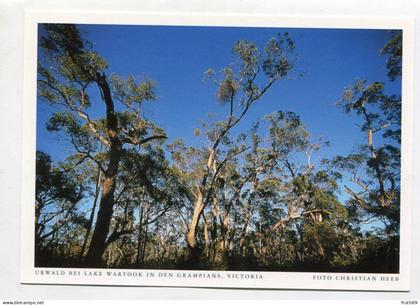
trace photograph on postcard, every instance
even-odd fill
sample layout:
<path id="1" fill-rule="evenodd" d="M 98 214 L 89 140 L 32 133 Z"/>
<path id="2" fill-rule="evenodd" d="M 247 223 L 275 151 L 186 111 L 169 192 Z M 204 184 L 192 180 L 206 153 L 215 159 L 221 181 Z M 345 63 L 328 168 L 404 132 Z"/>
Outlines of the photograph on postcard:
<path id="1" fill-rule="evenodd" d="M 36 140 L 33 213 L 33 233 L 33 268 L 86 270 L 161 270 L 175 275 L 177 271 L 228 272 L 290 273 L 342 274 L 363 277 L 400 274 L 402 97 L 403 31 L 399 28 L 375 29 L 185 25 L 149 25 L 40 22 L 37 26 L 36 53 Z"/>

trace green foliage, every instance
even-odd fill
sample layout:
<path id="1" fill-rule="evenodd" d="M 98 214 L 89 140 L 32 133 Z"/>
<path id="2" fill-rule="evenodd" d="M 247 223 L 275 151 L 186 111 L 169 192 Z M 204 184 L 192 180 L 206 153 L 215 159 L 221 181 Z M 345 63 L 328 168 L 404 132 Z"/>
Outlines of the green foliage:
<path id="1" fill-rule="evenodd" d="M 217 93 L 216 92 L 217 97 L 222 104 L 227 103 L 232 100 L 237 93 L 237 92 L 239 88 L 239 84 L 238 83 L 234 78 L 233 70 L 230 68 L 225 68 L 224 70 L 223 68 L 224 79 L 220 82 L 219 87 Z"/>
<path id="2" fill-rule="evenodd" d="M 47 130 L 60 134 L 75 151 L 55 165 L 47 153 L 37 152 L 36 198 L 37 222 L 36 227 L 37 265 L 79 267 L 92 239 L 91 229 L 96 225 L 104 189 L 112 189 L 114 198 L 102 264 L 109 268 L 158 268 L 227 270 L 385 272 L 398 271 L 398 254 L 400 182 L 401 100 L 399 96 L 386 94 L 385 83 L 360 80 L 346 88 L 338 104 L 346 113 L 355 115 L 361 131 L 368 139 L 353 153 L 319 161 L 318 155 L 330 144 L 321 138 L 315 140 L 298 114 L 290 111 L 276 111 L 239 130 L 235 129 L 257 101 L 262 101 L 274 83 L 294 74 L 296 44 L 286 32 L 272 38 L 261 48 L 251 41 L 239 40 L 233 47 L 234 61 L 217 72 L 212 69 L 206 70 L 207 77 L 215 79 L 217 99 L 227 112 L 223 119 L 212 113 L 192 132 L 203 145 L 190 145 L 180 138 L 165 145 L 166 131 L 145 117 L 143 103 L 156 99 L 155 81 L 108 73 L 108 65 L 74 25 L 44 24 L 45 33 L 40 40 L 40 50 L 44 56 L 38 67 L 38 95 L 56 108 L 46 126 Z M 380 52 L 388 56 L 389 77 L 394 80 L 401 75 L 401 33 L 397 34 Z M 384 228 L 367 234 L 360 228 L 371 219 L 384 221 Z M 197 220 L 194 251 L 188 240 L 194 216 Z M 104 106 L 105 117 L 97 117 L 93 105 Z M 102 100 L 97 102 L 90 93 L 99 88 Z M 348 199 L 342 200 L 343 190 Z"/>
<path id="3" fill-rule="evenodd" d="M 82 53 L 78 54 L 76 58 L 75 57 L 63 55 L 57 58 L 58 63 L 59 67 L 59 71 L 61 75 L 71 81 L 80 81 L 86 83 L 92 82 L 96 78 L 96 74 L 106 69 L 107 65 L 106 61 L 97 54 L 97 53 L 89 51 L 85 51 Z"/>
<path id="4" fill-rule="evenodd" d="M 300 119 L 299 116 L 292 112 L 285 112 L 279 111 L 265 117 L 266 119 L 271 125 L 269 129 L 270 137 L 272 140 L 272 148 L 277 155 L 278 158 L 289 155 L 293 151 L 301 151 L 306 149 L 309 145 L 309 132 L 305 128 Z"/>
<path id="5" fill-rule="evenodd" d="M 337 104 L 347 113 L 355 113 L 362 122 L 359 130 L 366 134 L 366 143 L 359 146 L 359 153 L 342 156 L 338 156 L 332 160 L 332 165 L 339 170 L 349 175 L 349 180 L 353 183 L 353 187 L 345 186 L 345 190 L 350 196 L 348 202 L 357 212 L 353 211 L 353 217 L 367 215 L 375 217 L 385 224 L 385 231 L 389 234 L 398 234 L 399 221 L 400 189 L 400 169 L 401 119 L 401 96 L 385 94 L 385 84 L 377 81 L 368 84 L 366 80 L 358 80 L 353 86 L 345 88 L 342 99 Z M 388 75 L 391 81 L 401 76 L 402 44 L 402 31 L 393 31 L 393 36 L 379 52 L 384 55 L 389 55 L 387 63 Z M 377 135 L 381 136 L 382 140 L 377 140 Z"/>
<path id="6" fill-rule="evenodd" d="M 271 78 L 281 78 L 286 76 L 290 71 L 293 67 L 294 64 L 289 55 L 295 51 L 295 45 L 293 41 L 290 37 L 286 31 L 286 33 L 277 35 L 278 37 L 270 39 L 267 44 L 265 48 L 265 57 L 263 63 L 263 69 L 266 74 Z"/>
<path id="7" fill-rule="evenodd" d="M 81 202 L 89 194 L 89 186 L 74 168 L 67 170 L 61 170 L 61 168 L 54 166 L 49 155 L 41 151 L 37 151 L 36 158 L 36 183 L 35 206 L 35 251 L 37 254 L 37 262 L 39 259 L 39 254 L 50 249 L 52 243 L 64 242 L 67 237 L 66 230 L 73 226 L 84 223 L 84 217 L 78 210 L 78 206 Z"/>
<path id="8" fill-rule="evenodd" d="M 83 39 L 80 32 L 75 25 L 69 24 L 45 24 L 43 26 L 47 34 L 40 38 L 40 47 L 47 53 L 52 64 L 56 67 L 58 72 L 64 77 L 71 81 L 79 81 L 88 83 L 95 80 L 97 74 L 107 68 L 107 64 L 105 60 L 96 53 L 89 50 L 91 43 Z"/>
<path id="9" fill-rule="evenodd" d="M 155 95 L 154 91 L 155 87 L 155 83 L 151 80 L 147 80 L 143 82 L 136 82 L 135 77 L 131 75 L 124 79 L 116 74 L 112 74 L 109 79 L 111 84 L 113 88 L 114 97 L 118 100 L 125 105 L 129 107 L 133 106 L 133 104 L 140 103 L 146 100 L 155 100 Z"/>
<path id="10" fill-rule="evenodd" d="M 388 76 L 391 80 L 395 80 L 401 77 L 402 71 L 402 55 L 403 51 L 402 47 L 402 31 L 392 31 L 391 33 L 392 37 L 384 46 L 380 51 L 380 54 L 388 56 L 387 63 L 386 63 L 388 71 Z"/>
<path id="11" fill-rule="evenodd" d="M 57 53 L 63 50 L 71 54 L 78 54 L 82 52 L 88 42 L 87 42 L 81 38 L 81 34 L 75 25 L 71 24 L 44 24 L 44 29 L 47 31 L 48 35 L 42 36 L 40 39 L 40 46 L 44 49 L 48 51 Z"/>
<path id="12" fill-rule="evenodd" d="M 79 187 L 78 181 L 72 176 L 62 172 L 53 167 L 51 159 L 49 155 L 41 151 L 37 151 L 36 156 L 36 197 L 39 201 L 43 201 L 46 196 L 50 197 L 50 200 L 62 200 L 72 202 L 78 202 L 83 196 L 83 189 Z"/>
<path id="13" fill-rule="evenodd" d="M 295 48 L 293 40 L 285 33 L 272 38 L 267 43 L 264 48 L 260 49 L 252 42 L 244 40 L 240 40 L 236 42 L 233 48 L 233 52 L 236 57 L 236 61 L 221 70 L 221 78 L 215 81 L 218 87 L 216 94 L 219 101 L 223 104 L 231 104 L 232 111 L 234 104 L 243 109 L 247 109 L 252 103 L 259 99 L 274 82 L 286 77 L 291 73 L 294 66 L 294 50 Z M 211 78 L 218 76 L 213 69 L 208 69 L 205 73 L 206 77 Z"/>

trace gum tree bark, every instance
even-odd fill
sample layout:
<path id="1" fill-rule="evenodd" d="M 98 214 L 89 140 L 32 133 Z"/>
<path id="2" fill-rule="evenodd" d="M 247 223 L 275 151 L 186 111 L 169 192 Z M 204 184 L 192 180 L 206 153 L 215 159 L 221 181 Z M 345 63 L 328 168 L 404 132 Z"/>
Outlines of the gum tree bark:
<path id="1" fill-rule="evenodd" d="M 261 54 L 255 44 L 245 41 L 241 41 L 237 42 L 234 48 L 234 52 L 238 56 L 240 64 L 239 70 L 235 72 L 230 68 L 224 68 L 224 78 L 219 84 L 217 95 L 221 103 L 229 105 L 229 113 L 222 125 L 225 126 L 219 130 L 210 147 L 205 170 L 198 188 L 199 193 L 196 197 L 191 220 L 187 236 L 187 243 L 190 254 L 192 260 L 196 259 L 199 252 L 197 248 L 197 230 L 200 219 L 209 201 L 214 198 L 213 204 L 218 202 L 214 184 L 225 164 L 232 156 L 220 157 L 219 151 L 224 139 L 228 136 L 229 132 L 239 123 L 248 112 L 253 104 L 264 96 L 276 81 L 285 78 L 293 67 L 293 63 L 290 56 L 294 48 L 294 42 L 285 34 L 283 38 L 269 40 L 264 50 L 264 54 Z M 264 78 L 258 85 L 259 77 Z M 214 211 L 217 212 L 218 208 L 214 206 Z"/>
<path id="2" fill-rule="evenodd" d="M 100 168 L 98 168 L 98 172 L 96 180 L 95 192 L 95 196 L 93 202 L 92 208 L 89 219 L 88 223 L 88 227 L 85 234 L 84 240 L 81 251 L 80 256 L 82 258 L 84 257 L 85 253 L 88 243 L 89 237 L 91 233 L 93 225 L 93 222 L 96 210 L 98 198 L 99 198 L 100 186 L 100 185 L 102 178 L 102 172 Z"/>
<path id="3" fill-rule="evenodd" d="M 109 231 L 110 224 L 113 212 L 113 208 L 115 203 L 114 196 L 117 178 L 118 168 L 123 152 L 122 147 L 122 143 L 118 137 L 118 119 L 114 109 L 114 105 L 108 83 L 104 74 L 99 74 L 98 72 L 96 81 L 100 89 L 102 97 L 106 107 L 106 115 L 107 133 L 109 138 L 110 146 L 109 152 L 110 154 L 108 167 L 104 174 L 104 179 L 102 182 L 102 187 L 101 198 L 96 222 L 92 237 L 91 243 L 87 255 L 87 260 L 92 268 L 101 264 L 101 258 L 106 248 L 106 241 Z"/>

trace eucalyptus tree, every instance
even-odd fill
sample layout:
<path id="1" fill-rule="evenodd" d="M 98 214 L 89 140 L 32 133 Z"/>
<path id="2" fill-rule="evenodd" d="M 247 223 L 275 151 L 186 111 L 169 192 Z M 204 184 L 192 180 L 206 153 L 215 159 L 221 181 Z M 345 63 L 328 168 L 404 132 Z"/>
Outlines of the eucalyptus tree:
<path id="1" fill-rule="evenodd" d="M 101 264 L 101 257 L 107 247 L 107 240 L 115 202 L 114 194 L 116 188 L 120 162 L 125 152 L 127 146 L 140 147 L 151 141 L 163 141 L 166 137 L 165 133 L 152 122 L 144 118 L 143 109 L 143 103 L 154 99 L 154 84 L 151 80 L 139 81 L 133 76 L 123 78 L 115 74 L 109 75 L 107 62 L 99 54 L 92 50 L 92 44 L 83 38 L 77 27 L 71 24 L 45 24 L 42 28 L 40 42 L 41 59 L 38 64 L 38 85 L 39 97 L 58 107 L 60 110 L 54 113 L 50 120 L 49 127 L 51 131 L 60 132 L 72 146 L 81 161 L 89 159 L 96 163 L 102 172 L 101 189 L 101 197 L 95 225 L 87 255 L 90 266 Z M 88 110 L 94 105 L 104 110 L 106 116 L 95 120 Z M 98 146 L 104 146 L 103 152 L 99 153 Z M 95 89 L 100 94 L 95 94 Z"/>
<path id="2" fill-rule="evenodd" d="M 161 146 L 148 142 L 141 151 L 137 149 L 128 150 L 122 161 L 120 175 L 117 199 L 117 207 L 121 206 L 126 211 L 125 205 L 128 205 L 132 215 L 134 226 L 125 230 L 121 229 L 119 235 L 136 232 L 136 234 L 131 234 L 137 237 L 135 242 L 136 246 L 135 262 L 139 267 L 143 264 L 145 259 L 147 243 L 153 238 L 153 229 L 157 226 L 162 226 L 161 223 L 166 224 L 174 219 L 166 219 L 171 211 L 178 210 L 185 197 L 185 188 L 177 179 L 166 159 L 165 153 Z"/>
<path id="3" fill-rule="evenodd" d="M 365 134 L 365 144 L 361 145 L 358 152 L 347 156 L 338 156 L 334 161 L 337 167 L 350 173 L 349 180 L 353 183 L 354 187 L 345 186 L 345 191 L 350 195 L 351 203 L 357 206 L 359 210 L 379 219 L 384 222 L 389 232 L 399 233 L 400 209 L 400 181 L 401 153 L 400 149 L 401 143 L 401 96 L 397 94 L 388 94 L 385 83 L 377 81 L 369 83 L 365 80 L 357 80 L 354 85 L 345 88 L 342 99 L 337 103 L 347 113 L 356 115 L 360 123 L 357 124 L 361 132 Z M 380 51 L 380 54 L 388 56 L 387 62 L 388 76 L 391 81 L 400 80 L 402 65 L 402 31 L 393 31 L 391 38 Z"/>
<path id="4" fill-rule="evenodd" d="M 89 190 L 86 179 L 82 174 L 77 172 L 73 167 L 66 166 L 63 164 L 59 165 L 53 164 L 50 156 L 43 151 L 37 151 L 36 156 L 36 183 L 35 206 L 35 247 L 37 252 L 46 250 L 52 252 L 51 248 L 66 237 L 63 231 L 71 223 L 82 219 L 81 215 L 78 210 L 79 205 L 87 197 Z"/>
<path id="5" fill-rule="evenodd" d="M 402 74 L 402 66 L 403 44 L 403 39 L 402 35 L 403 33 L 400 29 L 395 31 L 391 31 L 392 36 L 385 44 L 380 50 L 380 54 L 388 57 L 386 64 L 388 72 L 387 75 L 390 80 L 394 81 L 401 78 Z"/>
<path id="6" fill-rule="evenodd" d="M 360 130 L 366 134 L 366 143 L 360 147 L 359 152 L 345 156 L 339 156 L 333 161 L 338 168 L 348 171 L 351 175 L 350 180 L 356 187 L 345 186 L 345 190 L 350 196 L 352 203 L 358 205 L 363 211 L 380 219 L 391 229 L 398 231 L 400 212 L 400 152 L 401 130 L 401 97 L 385 95 L 384 90 L 384 84 L 379 82 L 368 84 L 364 81 L 358 81 L 354 86 L 346 89 L 343 98 L 340 103 L 347 113 L 354 113 L 361 119 Z"/>
<path id="7" fill-rule="evenodd" d="M 228 147 L 223 147 L 228 135 L 241 121 L 255 103 L 263 98 L 271 87 L 278 81 L 287 78 L 294 65 L 294 53 L 295 45 L 291 38 L 285 33 L 269 40 L 262 51 L 254 43 L 247 41 L 238 41 L 234 46 L 233 50 L 237 58 L 236 62 L 221 70 L 221 79 L 216 79 L 217 87 L 217 97 L 222 105 L 227 105 L 228 111 L 227 117 L 221 121 L 217 122 L 208 134 L 209 147 L 203 150 L 204 160 L 198 179 L 198 183 L 193 188 L 192 193 L 194 197 L 194 203 L 187 236 L 187 244 L 193 260 L 197 258 L 199 251 L 197 240 L 198 226 L 204 210 L 210 201 L 218 201 L 215 195 L 214 188 L 221 171 L 227 162 L 241 152 L 241 149 L 229 151 Z M 213 69 L 206 72 L 210 75 L 214 74 Z"/>
<path id="8" fill-rule="evenodd" d="M 332 232 L 338 232 L 337 224 L 345 220 L 347 216 L 346 210 L 336 197 L 338 187 L 336 174 L 324 168 L 320 162 L 316 162 L 314 155 L 324 146 L 329 144 L 321 139 L 313 141 L 309 132 L 302 122 L 299 116 L 292 112 L 279 111 L 265 117 L 268 127 L 267 126 L 266 146 L 259 149 L 264 167 L 257 178 L 258 182 L 256 190 L 260 199 L 251 201 L 259 203 L 256 210 L 257 216 L 254 225 L 254 236 L 253 251 L 263 265 L 287 265 L 287 261 L 291 263 L 296 263 L 304 257 L 299 245 L 307 236 L 310 228 L 315 232 L 314 226 L 328 228 Z M 316 239 L 318 247 L 314 254 L 327 259 L 324 249 L 328 242 L 324 242 L 325 238 L 320 234 Z M 249 156 L 254 159 L 259 153 L 255 152 Z"/>

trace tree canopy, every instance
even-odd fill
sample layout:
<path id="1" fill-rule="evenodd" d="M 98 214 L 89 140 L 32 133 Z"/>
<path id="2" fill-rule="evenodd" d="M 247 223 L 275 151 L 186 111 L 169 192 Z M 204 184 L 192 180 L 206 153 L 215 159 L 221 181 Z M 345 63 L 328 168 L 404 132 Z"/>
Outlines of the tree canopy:
<path id="1" fill-rule="evenodd" d="M 271 90 L 279 90 L 305 76 L 297 70 L 299 46 L 288 32 L 280 32 L 262 45 L 243 39 L 232 43 L 232 61 L 222 68 L 209 68 L 204 74 L 215 86 L 214 98 L 220 113 L 206 115 L 199 126 L 191 129 L 197 141 L 193 143 L 184 138 L 168 138 L 166 126 L 149 118 L 148 110 L 159 112 L 158 80 L 137 77 L 139 70 L 125 76 L 112 72 L 113 67 L 94 49 L 95 43 L 88 40 L 75 24 L 44 24 L 40 30 L 38 72 L 38 103 L 46 103 L 52 112 L 43 128 L 58 136 L 57 146 L 67 142 L 66 158 L 53 161 L 47 147 L 38 147 L 36 163 L 35 231 L 37 266 L 133 268 L 169 268 L 182 269 L 386 272 L 398 272 L 400 196 L 401 96 L 388 88 L 388 83 L 382 80 L 358 80 L 345 88 L 336 105 L 349 115 L 348 124 L 355 124 L 362 140 L 351 153 L 322 157 L 334 143 L 313 134 L 297 111 L 285 109 L 280 99 L 275 108 L 250 124 L 249 114 L 261 104 L 268 103 Z M 389 80 L 397 83 L 401 78 L 402 32 L 392 31 L 390 38 L 378 52 L 383 58 Z M 365 229 L 368 222 L 376 222 L 374 229 Z"/>

